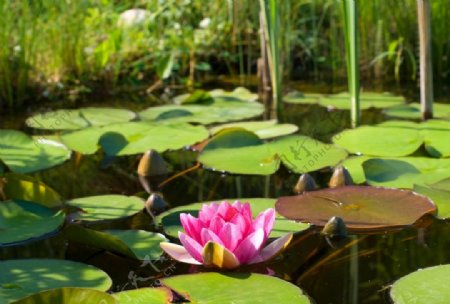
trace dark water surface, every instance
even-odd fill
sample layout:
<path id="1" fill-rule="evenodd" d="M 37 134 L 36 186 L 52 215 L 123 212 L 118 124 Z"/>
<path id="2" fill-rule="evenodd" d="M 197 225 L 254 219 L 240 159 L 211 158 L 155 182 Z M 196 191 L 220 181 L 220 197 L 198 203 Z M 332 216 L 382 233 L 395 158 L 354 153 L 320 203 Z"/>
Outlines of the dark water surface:
<path id="1" fill-rule="evenodd" d="M 389 285 L 399 278 L 420 268 L 450 262 L 450 222 L 426 218 L 419 227 L 410 227 L 393 232 L 368 235 L 351 236 L 343 240 L 327 240 L 314 228 L 297 235 L 287 250 L 281 257 L 267 265 L 248 270 L 267 273 L 269 268 L 278 276 L 300 286 L 317 304 L 389 303 Z M 203 270 L 164 259 L 149 265 L 107 252 L 66 241 L 62 234 L 58 233 L 50 238 L 18 246 L 0 248 L 0 259 L 42 257 L 66 258 L 94 265 L 106 271 L 114 280 L 114 291 L 144 286 L 156 286 L 160 277 Z M 32 174 L 56 190 L 66 199 L 94 195 L 114 193 L 146 197 L 135 173 L 139 159 L 138 155 L 105 160 L 101 153 L 91 156 L 74 157 L 59 167 Z M 282 168 L 276 174 L 269 177 L 251 176 L 236 176 L 199 169 L 171 181 L 161 190 L 167 202 L 173 206 L 183 205 L 195 202 L 235 197 L 276 197 L 290 195 L 298 177 Z M 330 111 L 318 106 L 287 105 L 285 120 L 298 125 L 301 133 L 326 141 L 335 133 L 348 127 L 349 111 Z M 142 212 L 133 217 L 113 222 L 97 224 L 93 227 L 99 229 L 114 228 L 132 228 L 154 230 L 149 214 Z M 172 175 L 195 165 L 195 152 L 185 151 L 163 153 Z M 0 127 L 24 129 L 23 121 L 27 114 L 1 118 Z M 363 112 L 363 123 L 371 124 L 383 121 L 384 117 L 378 109 Z M 325 187 L 331 174 L 330 168 L 311 174 L 321 186 Z M 146 106 L 136 105 L 135 110 Z M 126 102 L 121 105 L 127 107 Z"/>

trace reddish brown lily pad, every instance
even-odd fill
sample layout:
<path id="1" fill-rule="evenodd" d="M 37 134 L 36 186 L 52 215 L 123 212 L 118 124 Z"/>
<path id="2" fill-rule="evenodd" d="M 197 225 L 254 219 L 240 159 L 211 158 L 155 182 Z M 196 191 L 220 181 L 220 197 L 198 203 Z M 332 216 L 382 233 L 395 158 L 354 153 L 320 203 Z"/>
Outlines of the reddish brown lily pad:
<path id="1" fill-rule="evenodd" d="M 410 191 L 394 189 L 365 186 L 347 186 L 308 192 L 301 195 L 294 196 L 282 197 L 277 200 L 276 207 L 277 212 L 287 218 L 299 221 L 312 223 L 318 226 L 324 226 L 330 218 L 334 216 L 341 217 L 344 221 L 349 231 L 354 232 L 367 232 L 383 230 L 389 230 L 414 224 L 419 219 L 426 214 L 436 214 L 436 207 L 432 201 L 425 197 Z"/>

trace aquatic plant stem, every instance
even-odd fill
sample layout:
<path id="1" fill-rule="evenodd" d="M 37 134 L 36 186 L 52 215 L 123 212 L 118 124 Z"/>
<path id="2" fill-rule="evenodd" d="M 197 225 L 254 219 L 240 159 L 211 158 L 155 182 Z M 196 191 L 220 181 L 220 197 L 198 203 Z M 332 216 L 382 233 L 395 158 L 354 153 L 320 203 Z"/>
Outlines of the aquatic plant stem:
<path id="1" fill-rule="evenodd" d="M 421 110 L 422 120 L 433 118 L 433 79 L 432 58 L 431 35 L 431 15 L 430 0 L 417 0 L 418 25 L 419 37 L 420 59 L 420 88 Z"/>
<path id="2" fill-rule="evenodd" d="M 348 85 L 351 98 L 351 124 L 353 128 L 357 127 L 360 123 L 360 100 L 359 96 L 360 90 L 360 80 L 358 60 L 359 56 L 358 40 L 357 7 L 355 0 L 343 0 L 343 7 L 345 39 L 346 50 L 347 66 Z"/>
<path id="3" fill-rule="evenodd" d="M 174 175 L 160 183 L 158 186 L 160 188 L 164 187 L 167 184 L 173 180 L 190 172 L 194 171 L 199 168 L 200 168 L 201 164 L 199 163 L 198 163 L 193 166 L 185 170 Z"/>

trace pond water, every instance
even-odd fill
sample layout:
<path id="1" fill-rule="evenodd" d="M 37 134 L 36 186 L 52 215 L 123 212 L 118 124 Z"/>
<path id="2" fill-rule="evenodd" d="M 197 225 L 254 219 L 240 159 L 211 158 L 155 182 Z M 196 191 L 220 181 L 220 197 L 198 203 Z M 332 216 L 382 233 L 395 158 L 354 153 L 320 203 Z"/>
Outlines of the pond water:
<path id="1" fill-rule="evenodd" d="M 262 268 L 250 270 L 265 273 L 272 272 L 277 276 L 298 285 L 317 303 L 390 303 L 388 292 L 389 285 L 399 278 L 420 268 L 450 262 L 450 222 L 425 218 L 418 227 L 412 227 L 392 232 L 367 235 L 352 235 L 342 240 L 327 240 L 314 227 L 296 235 L 288 249 L 281 257 Z M 0 248 L 0 259 L 39 257 L 49 257 L 64 258 L 94 265 L 104 270 L 114 279 L 114 291 L 144 286 L 156 286 L 160 278 L 176 274 L 203 271 L 194 267 L 165 260 L 145 264 L 107 252 L 69 242 L 59 233 L 47 239 L 20 246 Z M 52 169 L 32 174 L 68 199 L 85 196 L 116 193 L 146 197 L 135 173 L 139 159 L 135 156 L 110 159 L 98 153 L 91 156 L 76 156 L 62 165 Z M 166 201 L 173 207 L 201 201 L 218 200 L 231 197 L 274 197 L 293 195 L 292 189 L 299 177 L 282 168 L 270 177 L 232 175 L 205 170 L 200 168 L 179 177 L 165 185 L 161 190 Z M 323 141 L 328 141 L 332 135 L 348 127 L 348 111 L 329 112 L 324 108 L 315 105 L 309 106 L 287 105 L 285 121 L 299 125 L 300 132 Z M 153 230 L 151 217 L 144 211 L 133 217 L 114 222 L 97 224 L 96 228 L 133 228 Z M 195 165 L 195 151 L 176 151 L 163 154 L 173 174 L 187 169 Z M 370 124 L 381 122 L 384 118 L 380 110 L 370 110 L 363 113 L 363 123 Z M 0 127 L 23 128 L 23 116 L 19 115 L 1 121 Z M 325 187 L 331 175 L 330 169 L 311 174 L 321 187 Z M 128 103 L 120 103 L 124 107 L 129 107 Z"/>

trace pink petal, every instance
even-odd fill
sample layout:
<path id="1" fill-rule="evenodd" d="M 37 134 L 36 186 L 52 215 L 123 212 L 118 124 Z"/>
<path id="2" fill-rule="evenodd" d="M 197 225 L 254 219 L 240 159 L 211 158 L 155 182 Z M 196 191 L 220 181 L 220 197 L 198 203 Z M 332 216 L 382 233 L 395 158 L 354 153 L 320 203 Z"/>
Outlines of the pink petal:
<path id="1" fill-rule="evenodd" d="M 225 224 L 225 221 L 219 216 L 214 216 L 211 221 L 209 227 L 210 231 L 211 230 L 218 235 L 222 228 Z M 206 228 L 208 228 L 207 226 Z"/>
<path id="2" fill-rule="evenodd" d="M 203 204 L 202 208 L 199 212 L 199 220 L 206 224 L 204 225 L 209 225 L 209 223 L 211 219 L 216 214 L 219 207 L 220 206 L 216 203 L 211 203 L 209 204 Z"/>
<path id="3" fill-rule="evenodd" d="M 200 265 L 201 263 L 196 260 L 189 254 L 185 248 L 179 245 L 171 243 L 163 242 L 161 244 L 160 242 L 160 247 L 171 257 L 175 260 L 185 263 L 192 264 Z"/>
<path id="4" fill-rule="evenodd" d="M 270 208 L 259 214 L 257 218 L 254 220 L 252 226 L 254 232 L 258 229 L 262 229 L 264 230 L 265 238 L 266 241 L 268 237 L 273 227 L 273 226 L 275 219 L 275 212 L 273 208 Z"/>
<path id="5" fill-rule="evenodd" d="M 240 264 L 238 260 L 234 254 L 230 251 L 221 245 L 214 242 L 208 242 L 205 246 L 202 255 L 205 267 L 215 267 L 223 269 L 232 269 L 237 268 Z"/>
<path id="6" fill-rule="evenodd" d="M 249 231 L 250 226 L 251 227 L 245 219 L 242 214 L 238 213 L 228 222 L 235 224 L 238 228 L 239 228 L 243 236 L 247 235 L 247 233 L 250 233 L 254 231 Z"/>
<path id="7" fill-rule="evenodd" d="M 256 256 L 259 252 L 262 245 L 264 241 L 264 229 L 259 229 L 254 232 L 246 237 L 238 246 L 234 251 L 235 256 L 236 256 L 241 264 L 245 264 Z"/>
<path id="8" fill-rule="evenodd" d="M 219 234 L 218 235 L 222 241 L 224 246 L 228 249 L 228 250 L 233 251 L 242 239 L 242 234 L 238 226 L 234 224 L 230 223 L 226 223 L 222 228 Z"/>
<path id="9" fill-rule="evenodd" d="M 180 215 L 180 220 L 183 227 L 187 235 L 198 241 L 200 240 L 200 233 L 203 226 L 202 222 L 198 219 L 194 217 L 190 214 L 183 213 L 181 214 Z"/>
<path id="10" fill-rule="evenodd" d="M 270 260 L 271 259 L 277 255 L 286 248 L 292 239 L 293 236 L 291 232 L 275 240 L 267 246 L 261 251 L 259 255 L 255 256 L 249 263 L 249 264 L 258 263 Z"/>
<path id="11" fill-rule="evenodd" d="M 202 254 L 203 248 L 198 242 L 185 234 L 179 231 L 178 236 L 180 240 L 180 241 L 189 254 L 196 260 L 201 263 L 203 262 L 202 258 Z"/>
<path id="12" fill-rule="evenodd" d="M 204 246 L 207 242 L 212 241 L 221 245 L 223 245 L 223 243 L 222 241 L 213 231 L 206 228 L 203 228 L 201 232 L 201 239 L 202 241 L 201 245 Z"/>
<path id="13" fill-rule="evenodd" d="M 230 219 L 234 217 L 238 212 L 232 205 L 225 201 L 223 201 L 219 206 L 218 211 L 217 211 L 222 217 L 225 221 L 230 221 Z"/>

